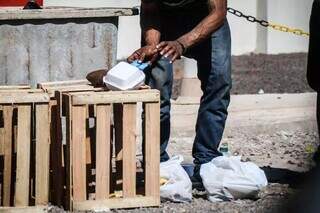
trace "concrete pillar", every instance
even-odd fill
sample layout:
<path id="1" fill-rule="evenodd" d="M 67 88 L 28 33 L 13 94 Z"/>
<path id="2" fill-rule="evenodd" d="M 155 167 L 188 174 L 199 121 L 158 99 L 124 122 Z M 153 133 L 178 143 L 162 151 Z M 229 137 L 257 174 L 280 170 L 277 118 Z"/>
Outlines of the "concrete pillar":
<path id="1" fill-rule="evenodd" d="M 256 44 L 256 48 L 255 52 L 258 53 L 267 53 L 268 41 L 268 28 L 260 25 L 257 25 L 257 33 Z M 261 20 L 266 20 L 267 22 L 268 16 L 268 9 L 267 4 L 268 6 L 268 1 L 255 0 L 257 1 L 257 18 Z"/>

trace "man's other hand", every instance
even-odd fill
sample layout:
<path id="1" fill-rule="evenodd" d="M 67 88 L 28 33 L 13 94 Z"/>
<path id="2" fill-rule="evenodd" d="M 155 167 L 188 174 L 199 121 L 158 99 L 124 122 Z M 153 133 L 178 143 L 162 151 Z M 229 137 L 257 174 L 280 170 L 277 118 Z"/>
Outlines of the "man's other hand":
<path id="1" fill-rule="evenodd" d="M 147 62 L 147 61 L 151 63 L 152 64 L 157 61 L 159 55 L 156 46 L 151 45 L 147 45 L 137 50 L 130 56 L 127 59 L 128 62 L 131 63 L 136 60 L 137 60 L 140 62 Z"/>
<path id="2" fill-rule="evenodd" d="M 180 59 L 185 50 L 185 49 L 184 45 L 180 42 L 176 40 L 177 41 L 164 41 L 157 45 L 156 47 L 160 53 L 160 55 L 161 55 L 169 59 L 170 59 L 170 63 L 173 63 L 176 59 Z"/>

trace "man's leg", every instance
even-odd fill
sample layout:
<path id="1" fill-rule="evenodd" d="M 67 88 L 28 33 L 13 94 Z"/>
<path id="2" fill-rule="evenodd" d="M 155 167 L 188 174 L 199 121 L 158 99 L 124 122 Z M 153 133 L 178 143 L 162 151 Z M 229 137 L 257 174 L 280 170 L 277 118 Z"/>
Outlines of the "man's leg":
<path id="1" fill-rule="evenodd" d="M 201 81 L 201 88 L 203 92 L 200 105 L 196 127 L 196 135 L 193 147 L 193 154 L 195 166 L 195 175 L 197 175 L 200 169 L 200 165 L 209 162 L 214 158 L 222 154 L 217 150 L 223 134 L 226 120 L 228 114 L 227 110 L 230 100 L 230 91 L 232 82 L 231 79 L 231 40 L 228 22 L 226 21 L 224 25 L 213 34 L 211 38 L 211 51 L 205 55 L 197 55 L 198 67 L 198 76 Z"/>
<path id="2" fill-rule="evenodd" d="M 162 58 L 157 63 L 154 68 L 147 72 L 146 83 L 153 89 L 158 89 L 160 92 L 161 103 L 160 114 L 160 122 L 161 120 L 160 129 L 160 162 L 168 161 L 169 157 L 166 150 L 170 136 L 170 115 L 171 105 L 170 100 L 172 92 L 173 72 L 172 64 L 170 64 L 168 59 Z"/>

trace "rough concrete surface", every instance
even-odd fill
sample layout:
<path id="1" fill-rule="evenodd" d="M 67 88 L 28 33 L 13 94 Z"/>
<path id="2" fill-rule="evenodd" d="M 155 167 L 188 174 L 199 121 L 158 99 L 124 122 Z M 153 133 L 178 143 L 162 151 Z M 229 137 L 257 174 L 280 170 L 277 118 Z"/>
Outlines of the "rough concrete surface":
<path id="1" fill-rule="evenodd" d="M 105 68 L 109 68 L 116 63 L 116 57 L 115 50 L 117 46 L 117 27 L 112 23 L 67 23 L 63 24 L 55 23 L 50 23 L 38 25 L 36 24 L 25 24 L 16 26 L 6 24 L 2 26 L 0 22 L 0 58 L 0 84 L 30 84 L 35 85 L 40 82 L 55 81 L 73 79 L 83 79 L 89 71 Z"/>

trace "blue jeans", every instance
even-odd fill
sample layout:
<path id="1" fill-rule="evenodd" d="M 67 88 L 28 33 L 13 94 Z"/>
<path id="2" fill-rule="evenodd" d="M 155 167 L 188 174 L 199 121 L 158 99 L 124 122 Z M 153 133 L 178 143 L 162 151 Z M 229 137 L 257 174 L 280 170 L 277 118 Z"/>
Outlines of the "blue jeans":
<path id="1" fill-rule="evenodd" d="M 211 38 L 199 45 L 187 51 L 185 56 L 193 58 L 197 61 L 198 71 L 198 77 L 201 82 L 201 88 L 203 92 L 201 99 L 196 126 L 196 134 L 193 147 L 194 164 L 198 165 L 206 163 L 222 154 L 217 150 L 223 134 L 226 120 L 228 114 L 227 110 L 230 100 L 230 91 L 232 82 L 231 77 L 231 39 L 229 26 L 227 20 L 225 23 L 216 31 L 212 34 Z M 160 90 L 161 96 L 161 148 L 161 162 L 165 161 L 169 159 L 166 149 L 170 136 L 170 111 L 171 107 L 170 102 L 173 78 L 173 71 L 172 66 L 166 58 L 161 58 L 155 66 L 147 75 L 147 84 L 153 88 Z"/>

